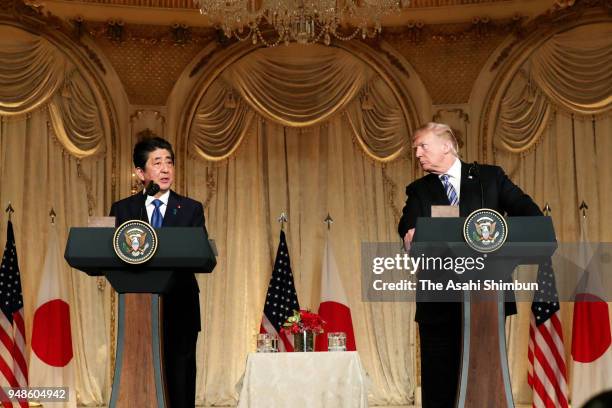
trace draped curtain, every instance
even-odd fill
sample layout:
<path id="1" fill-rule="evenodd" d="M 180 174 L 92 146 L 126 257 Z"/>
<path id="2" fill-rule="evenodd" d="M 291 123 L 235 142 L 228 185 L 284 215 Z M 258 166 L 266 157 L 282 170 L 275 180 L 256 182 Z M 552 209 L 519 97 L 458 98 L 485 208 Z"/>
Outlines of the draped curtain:
<path id="1" fill-rule="evenodd" d="M 332 240 L 353 316 L 358 350 L 372 382 L 370 403 L 384 405 L 413 404 L 417 385 L 414 310 L 414 303 L 369 303 L 361 300 L 361 262 L 358 256 L 362 242 L 399 242 L 396 229 L 404 198 L 404 186 L 416 176 L 406 155 L 412 126 L 390 85 L 363 61 L 341 49 L 330 47 L 293 45 L 254 51 L 222 71 L 202 95 L 192 119 L 187 144 L 190 153 L 186 171 L 187 194 L 206 203 L 207 229 L 219 248 L 218 264 L 213 274 L 199 277 L 204 325 L 198 345 L 198 404 L 211 405 L 235 404 L 238 397 L 236 385 L 242 375 L 247 353 L 254 350 L 263 310 L 263 305 L 276 251 L 280 226 L 276 221 L 281 212 L 288 213 L 287 236 L 295 283 L 301 307 L 316 310 L 320 300 L 320 285 L 323 248 L 327 235 Z M 334 222 L 328 233 L 323 220 L 329 212 Z"/>
<path id="2" fill-rule="evenodd" d="M 589 206 L 587 221 L 590 240 L 608 242 L 612 240 L 612 230 L 607 222 L 612 216 L 612 194 L 612 163 L 609 159 L 612 148 L 612 43 L 612 23 L 585 25 L 556 35 L 537 48 L 513 76 L 501 102 L 494 135 L 494 162 L 502 166 L 516 182 L 542 206 L 547 202 L 553 210 L 551 214 L 558 240 L 562 242 L 578 242 L 580 234 L 580 203 L 584 200 Z M 530 405 L 533 396 L 527 382 L 528 362 L 526 358 L 531 304 L 524 302 L 518 305 L 519 313 L 508 320 L 508 351 L 515 402 Z M 561 311 L 568 368 L 571 372 L 571 344 L 573 304 L 561 302 Z"/>
<path id="3" fill-rule="evenodd" d="M 546 129 L 537 148 L 522 156 L 501 151 L 496 152 L 496 162 L 507 170 L 515 182 L 531 195 L 541 207 L 547 202 L 552 210 L 551 216 L 559 242 L 578 242 L 580 235 L 580 218 L 579 205 L 584 200 L 589 206 L 587 221 L 590 241 L 612 242 L 612 229 L 607 221 L 612 215 L 612 162 L 609 157 L 612 150 L 612 115 L 595 120 L 591 117 L 581 117 L 561 112 L 552 115 L 550 124 Z M 508 349 L 512 383 L 517 403 L 531 403 L 531 391 L 527 383 L 527 344 L 529 327 L 530 303 L 522 302 L 518 304 L 519 313 L 508 320 Z M 568 370 L 571 370 L 571 349 L 573 304 L 561 302 L 561 313 Z"/>
<path id="4" fill-rule="evenodd" d="M 375 160 L 386 161 L 396 159 L 403 152 L 411 125 L 400 108 L 401 104 L 387 83 L 374 73 L 369 66 L 344 50 L 329 47 L 292 45 L 287 47 L 257 50 L 228 67 L 211 85 L 200 99 L 196 113 L 191 120 L 189 135 L 189 144 L 199 155 L 208 160 L 220 160 L 228 158 L 242 141 L 255 115 L 264 119 L 287 127 L 300 128 L 318 125 L 336 116 L 343 115 L 349 120 L 353 134 L 366 154 Z"/>
<path id="5" fill-rule="evenodd" d="M 47 40 L 14 28 L 0 25 L 0 102 L 0 116 L 24 115 L 40 108 L 48 108 L 55 133 L 67 151 L 77 158 L 84 158 L 104 151 L 107 130 L 103 126 L 104 120 L 102 116 L 106 110 L 100 108 L 103 104 L 96 99 L 90 84 L 66 57 L 52 44 Z"/>
<path id="6" fill-rule="evenodd" d="M 12 216 L 22 280 L 26 329 L 26 343 L 30 344 L 32 317 L 35 309 L 50 222 L 49 213 L 51 208 L 55 209 L 60 251 L 63 251 L 69 228 L 75 226 L 86 226 L 88 215 L 104 215 L 111 199 L 105 195 L 109 181 L 104 156 L 108 129 L 103 126 L 105 111 L 90 82 L 64 52 L 47 40 L 16 28 L 0 25 L 0 201 L 3 209 L 10 200 L 16 212 Z M 76 390 L 71 390 L 71 398 L 78 398 L 78 403 L 90 406 L 104 405 L 108 399 L 110 387 L 111 314 L 110 287 L 104 280 L 89 277 L 65 265 L 59 273 L 66 275 L 68 299 L 70 306 L 73 346 L 76 371 Z M 7 221 L 4 213 L 0 220 L 0 243 L 4 248 Z"/>
<path id="7" fill-rule="evenodd" d="M 320 298 L 321 268 L 325 239 L 329 236 L 333 243 L 341 277 L 352 313 L 358 351 L 371 381 L 370 403 L 378 405 L 408 405 L 413 403 L 416 386 L 416 363 L 414 303 L 375 303 L 362 301 L 360 287 L 362 267 L 359 255 L 362 242 L 397 242 L 397 212 L 402 206 L 404 185 L 414 177 L 409 160 L 399 160 L 383 165 L 370 159 L 352 137 L 353 131 L 344 118 L 338 117 L 323 125 L 302 129 L 290 128 L 264 120 L 256 120 L 239 150 L 229 159 L 219 163 L 194 157 L 187 162 L 187 194 L 205 202 L 207 227 L 219 250 L 218 265 L 212 274 L 199 277 L 203 326 L 198 345 L 197 405 L 234 405 L 238 397 L 237 384 L 244 370 L 247 353 L 254 351 L 263 311 L 263 304 L 278 244 L 280 225 L 276 220 L 281 212 L 286 212 L 289 220 L 285 227 L 294 279 L 301 307 L 317 311 Z M 323 220 L 329 212 L 334 221 L 329 233 Z"/>
<path id="8" fill-rule="evenodd" d="M 612 103 L 612 24 L 608 23 L 587 25 L 556 35 L 535 50 L 512 80 L 502 100 L 495 130 L 495 147 L 501 150 L 514 153 L 522 153 L 534 147 L 544 134 L 546 127 L 551 123 L 551 110 L 561 110 L 578 115 L 590 115 L 609 114 Z"/>
<path id="9" fill-rule="evenodd" d="M 359 252 L 361 241 L 397 241 L 396 226 L 405 197 L 404 186 L 420 175 L 410 159 L 409 139 L 414 125 L 407 118 L 393 86 L 360 59 L 339 48 L 290 46 L 254 51 L 220 73 L 202 95 L 189 122 L 186 145 L 189 160 L 178 164 L 185 180 L 185 193 L 206 203 L 207 228 L 219 247 L 218 265 L 213 275 L 199 276 L 203 325 L 198 344 L 197 404 L 231 405 L 237 401 L 237 387 L 248 352 L 254 350 L 266 291 L 278 242 L 279 224 L 275 221 L 282 210 L 288 213 L 287 237 L 300 305 L 314 310 L 318 307 L 323 246 L 328 235 L 332 239 L 342 279 L 353 314 L 358 350 L 372 383 L 369 402 L 378 405 L 408 405 L 414 403 L 417 382 L 416 327 L 413 321 L 414 303 L 370 303 L 361 301 Z M 28 337 L 47 237 L 49 208 L 55 207 L 61 244 L 65 242 L 69 226 L 86 225 L 88 215 L 105 215 L 112 198 L 105 195 L 111 182 L 105 155 L 109 120 L 95 85 L 77 63 L 46 39 L 0 25 L 0 204 L 11 201 L 17 212 L 13 216 L 24 289 L 26 324 Z M 495 128 L 494 162 L 501 165 L 539 204 L 550 203 L 559 240 L 571 241 L 578 238 L 578 204 L 583 199 L 589 204 L 590 239 L 610 241 L 612 231 L 604 221 L 611 219 L 612 165 L 610 160 L 612 124 L 611 112 L 611 24 L 594 24 L 556 35 L 533 52 L 509 83 L 502 100 Z M 67 268 L 61 272 L 68 273 L 79 404 L 93 406 L 107 404 L 110 390 L 112 310 L 109 285 Z M 508 320 L 508 350 L 516 402 L 529 404 L 532 398 L 526 382 L 529 303 L 519 303 L 519 315 Z M 571 305 L 562 305 L 567 352 L 571 343 Z M 5 243 L 6 217 L 0 218 L 0 245 Z M 328 232 L 323 221 L 328 212 L 335 221 Z"/>

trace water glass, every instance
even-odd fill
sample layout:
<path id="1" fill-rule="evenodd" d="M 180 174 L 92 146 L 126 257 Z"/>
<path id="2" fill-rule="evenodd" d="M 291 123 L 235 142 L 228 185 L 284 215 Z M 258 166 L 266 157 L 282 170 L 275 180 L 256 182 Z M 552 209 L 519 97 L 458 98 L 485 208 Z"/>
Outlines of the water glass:
<path id="1" fill-rule="evenodd" d="M 263 353 L 278 352 L 278 339 L 275 334 L 267 333 L 261 333 L 257 335 L 257 352 L 265 352 Z"/>
<path id="2" fill-rule="evenodd" d="M 328 332 L 328 351 L 346 351 L 346 334 L 343 332 Z"/>

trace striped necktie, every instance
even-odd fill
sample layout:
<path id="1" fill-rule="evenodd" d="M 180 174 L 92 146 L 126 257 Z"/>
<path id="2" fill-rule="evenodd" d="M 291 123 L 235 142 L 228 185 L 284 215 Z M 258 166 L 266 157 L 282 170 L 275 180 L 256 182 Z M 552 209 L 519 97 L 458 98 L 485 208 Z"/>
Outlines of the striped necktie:
<path id="1" fill-rule="evenodd" d="M 459 198 L 455 189 L 452 184 L 449 180 L 449 175 L 445 174 L 444 174 L 440 176 L 440 177 L 447 195 L 449 201 L 451 205 L 458 205 L 459 203 Z"/>

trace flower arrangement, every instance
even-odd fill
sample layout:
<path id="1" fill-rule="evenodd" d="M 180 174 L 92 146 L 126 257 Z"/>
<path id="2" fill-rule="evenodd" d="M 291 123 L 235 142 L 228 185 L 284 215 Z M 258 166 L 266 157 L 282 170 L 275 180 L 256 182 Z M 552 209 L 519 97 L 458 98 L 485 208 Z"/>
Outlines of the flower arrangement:
<path id="1" fill-rule="evenodd" d="M 283 331 L 288 334 L 295 334 L 307 332 L 318 333 L 323 333 L 323 328 L 326 323 L 318 314 L 303 309 L 298 311 L 294 309 L 293 315 L 287 318 L 286 322 L 283 325 Z"/>

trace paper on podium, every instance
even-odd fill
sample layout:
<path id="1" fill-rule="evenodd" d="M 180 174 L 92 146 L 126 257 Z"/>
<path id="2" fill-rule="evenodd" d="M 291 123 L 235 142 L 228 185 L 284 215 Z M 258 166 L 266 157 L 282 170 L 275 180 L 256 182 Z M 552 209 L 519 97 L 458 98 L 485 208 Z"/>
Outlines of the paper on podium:
<path id="1" fill-rule="evenodd" d="M 115 226 L 115 217 L 109 217 L 91 216 L 93 217 L 88 217 L 88 227 L 93 227 L 114 228 Z"/>
<path id="2" fill-rule="evenodd" d="M 431 205 L 431 217 L 459 217 L 459 206 L 454 205 Z"/>

